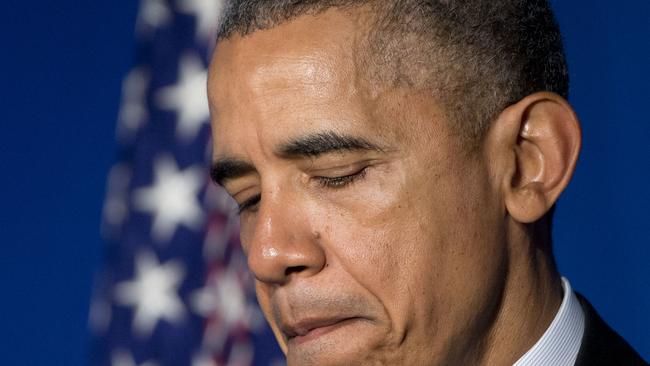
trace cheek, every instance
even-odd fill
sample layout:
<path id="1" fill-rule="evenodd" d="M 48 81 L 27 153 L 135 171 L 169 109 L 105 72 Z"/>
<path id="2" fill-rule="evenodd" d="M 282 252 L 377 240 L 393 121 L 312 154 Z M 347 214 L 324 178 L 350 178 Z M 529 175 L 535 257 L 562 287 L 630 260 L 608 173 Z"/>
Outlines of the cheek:
<path id="1" fill-rule="evenodd" d="M 357 185 L 348 192 L 341 192 L 335 197 L 331 196 L 315 205 L 309 216 L 314 218 L 313 227 L 324 231 L 323 239 L 330 261 L 336 261 L 335 265 L 342 267 L 341 273 L 349 277 L 380 303 L 391 319 L 402 319 L 412 301 L 411 294 L 413 277 L 418 275 L 411 264 L 418 251 L 418 244 L 422 242 L 421 231 L 408 203 L 404 181 L 399 171 L 391 171 L 390 174 L 369 174 L 364 183 Z M 388 175 L 389 179 L 380 179 Z"/>
<path id="2" fill-rule="evenodd" d="M 364 181 L 357 183 L 347 191 L 336 192 L 327 196 L 317 205 L 325 214 L 319 213 L 312 216 L 323 220 L 314 224 L 325 228 L 325 232 L 337 256 L 344 258 L 368 274 L 380 274 L 384 276 L 390 273 L 386 268 L 395 257 L 391 252 L 399 252 L 399 248 L 394 245 L 394 241 L 401 231 L 405 229 L 396 218 L 400 217 L 403 208 L 404 188 L 397 171 L 388 172 L 391 168 L 387 166 L 368 174 Z"/>
<path id="3" fill-rule="evenodd" d="M 355 190 L 356 195 L 354 201 L 348 198 L 330 207 L 319 215 L 319 224 L 324 226 L 331 253 L 350 276 L 382 303 L 397 332 L 416 327 L 424 333 L 433 329 L 448 329 L 452 333 L 471 323 L 477 309 L 489 307 L 488 301 L 497 284 L 501 266 L 500 261 L 504 256 L 496 234 L 499 214 L 489 186 L 475 183 L 483 180 L 480 172 L 475 174 L 441 174 L 407 181 L 398 177 L 390 181 L 369 182 L 361 189 Z"/>
<path id="4" fill-rule="evenodd" d="M 416 215 L 422 235 L 420 251 L 413 258 L 413 266 L 418 267 L 421 275 L 420 285 L 416 285 L 417 291 L 428 294 L 427 307 L 435 309 L 431 324 L 432 328 L 439 330 L 441 338 L 453 339 L 469 329 L 476 330 L 481 321 L 480 316 L 490 311 L 494 297 L 498 295 L 504 274 L 505 242 L 501 236 L 499 204 L 481 169 L 474 170 L 456 173 L 442 174 L 434 188 L 423 189 L 418 195 L 420 199 L 414 206 L 419 211 Z M 428 317 L 424 313 L 418 317 Z"/>

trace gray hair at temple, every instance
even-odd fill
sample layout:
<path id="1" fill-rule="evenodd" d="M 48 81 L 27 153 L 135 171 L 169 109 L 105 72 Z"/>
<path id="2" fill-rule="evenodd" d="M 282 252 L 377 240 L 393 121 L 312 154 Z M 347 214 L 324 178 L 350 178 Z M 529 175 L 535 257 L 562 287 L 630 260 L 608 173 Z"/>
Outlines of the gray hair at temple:
<path id="1" fill-rule="evenodd" d="M 245 36 L 258 30 L 269 29 L 303 15 L 316 15 L 333 7 L 355 14 L 355 9 L 371 13 L 363 48 L 358 51 L 359 63 L 367 74 L 369 82 L 380 82 L 390 87 L 407 88 L 430 92 L 441 104 L 450 121 L 459 127 L 458 133 L 478 142 L 493 121 L 503 109 L 530 94 L 540 91 L 554 92 L 566 98 L 568 93 L 568 72 L 559 28 L 547 0 L 305 0 L 230 0 L 226 6 L 219 28 L 218 42 L 236 35 Z"/>

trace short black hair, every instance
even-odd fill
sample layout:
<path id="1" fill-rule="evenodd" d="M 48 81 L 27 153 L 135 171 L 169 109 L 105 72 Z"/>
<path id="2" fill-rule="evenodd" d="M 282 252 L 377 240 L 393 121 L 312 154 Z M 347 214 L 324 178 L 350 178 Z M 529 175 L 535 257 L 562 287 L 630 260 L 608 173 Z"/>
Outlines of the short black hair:
<path id="1" fill-rule="evenodd" d="M 364 6 L 371 8 L 374 19 L 368 32 L 367 70 L 377 70 L 371 74 L 396 86 L 430 90 L 440 102 L 451 121 L 460 127 L 459 133 L 474 139 L 482 137 L 492 121 L 504 108 L 535 92 L 550 91 L 568 98 L 568 71 L 559 27 L 547 0 L 229 0 L 219 26 L 218 41 L 237 35 L 246 36 L 256 31 L 271 28 L 303 15 L 316 15 L 332 8 L 347 10 Z"/>

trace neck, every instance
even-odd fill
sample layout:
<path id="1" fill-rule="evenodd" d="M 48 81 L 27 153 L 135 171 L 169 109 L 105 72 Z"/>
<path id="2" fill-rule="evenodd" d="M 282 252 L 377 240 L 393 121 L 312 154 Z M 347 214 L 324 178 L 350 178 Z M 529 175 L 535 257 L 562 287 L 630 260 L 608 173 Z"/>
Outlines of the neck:
<path id="1" fill-rule="evenodd" d="M 556 315 L 562 301 L 563 293 L 560 277 L 556 269 L 550 247 L 550 238 L 546 235 L 533 235 L 524 225 L 516 224 L 510 232 L 508 240 L 508 271 L 505 278 L 505 285 L 499 309 L 490 332 L 483 345 L 482 357 L 470 363 L 480 365 L 512 365 L 540 339 Z M 535 242 L 531 237 L 543 238 Z"/>

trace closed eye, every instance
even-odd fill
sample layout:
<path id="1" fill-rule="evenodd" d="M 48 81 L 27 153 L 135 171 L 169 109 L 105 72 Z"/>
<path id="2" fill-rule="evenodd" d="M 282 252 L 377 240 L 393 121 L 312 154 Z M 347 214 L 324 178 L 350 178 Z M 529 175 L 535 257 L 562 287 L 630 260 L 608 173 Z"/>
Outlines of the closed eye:
<path id="1" fill-rule="evenodd" d="M 356 181 L 364 178 L 366 174 L 368 166 L 367 166 L 352 174 L 342 176 L 330 177 L 321 176 L 315 177 L 321 187 L 327 188 L 338 189 L 343 188 Z"/>
<path id="2" fill-rule="evenodd" d="M 257 194 L 246 200 L 238 205 L 238 215 L 241 215 L 244 211 L 249 210 L 253 208 L 258 204 L 261 199 L 261 194 Z"/>
<path id="3" fill-rule="evenodd" d="M 354 173 L 346 175 L 333 177 L 319 176 L 314 177 L 321 187 L 333 189 L 341 189 L 365 177 L 367 172 L 368 166 L 367 166 Z M 240 216 L 243 212 L 254 209 L 261 199 L 261 194 L 257 194 L 246 200 L 238 205 L 238 213 Z"/>

